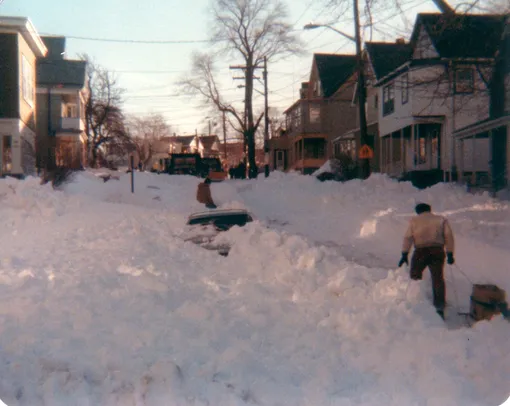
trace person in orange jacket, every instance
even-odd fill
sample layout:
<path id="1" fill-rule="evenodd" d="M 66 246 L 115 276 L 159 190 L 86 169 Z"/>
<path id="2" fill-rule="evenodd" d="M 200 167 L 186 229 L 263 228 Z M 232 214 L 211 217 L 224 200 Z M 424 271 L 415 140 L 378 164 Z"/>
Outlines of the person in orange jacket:
<path id="1" fill-rule="evenodd" d="M 421 280 L 425 268 L 428 267 L 431 273 L 433 288 L 433 297 L 434 305 L 438 314 L 444 318 L 445 296 L 444 264 L 446 258 L 449 265 L 454 264 L 454 238 L 452 230 L 448 221 L 445 217 L 431 213 L 431 205 L 420 203 L 415 208 L 417 215 L 410 220 L 409 225 L 403 240 L 402 251 L 402 256 L 398 265 L 401 267 L 404 263 L 408 264 L 408 254 L 412 246 L 415 248 L 411 262 L 410 271 L 410 277 L 414 280 Z"/>
<path id="2" fill-rule="evenodd" d="M 200 183 L 197 188 L 197 195 L 196 197 L 198 202 L 204 204 L 207 208 L 212 209 L 218 208 L 217 207 L 212 198 L 211 191 L 210 189 L 211 179 L 207 177 L 204 181 L 205 182 Z"/>

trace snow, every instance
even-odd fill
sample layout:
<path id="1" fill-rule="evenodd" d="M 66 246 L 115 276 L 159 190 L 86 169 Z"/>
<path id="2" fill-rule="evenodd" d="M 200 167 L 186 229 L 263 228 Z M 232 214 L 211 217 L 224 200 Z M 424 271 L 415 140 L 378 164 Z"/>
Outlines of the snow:
<path id="1" fill-rule="evenodd" d="M 33 178 L 0 180 L 0 293 L 4 300 L 0 312 L 0 398 L 8 405 L 248 405 L 501 405 L 510 395 L 510 352 L 505 350 L 510 336 L 510 323 L 501 317 L 475 324 L 472 328 L 442 322 L 431 305 L 430 276 L 420 282 L 410 281 L 405 268 L 397 269 L 402 237 L 416 202 L 426 202 L 449 219 L 456 235 L 456 266 L 446 268 L 448 302 L 466 312 L 472 283 L 493 283 L 510 292 L 510 205 L 483 195 L 468 195 L 460 186 L 440 185 L 420 191 L 377 174 L 362 182 L 320 182 L 310 175 L 274 173 L 267 179 L 226 181 L 212 185 L 213 198 L 220 208 L 247 208 L 258 220 L 221 234 L 215 239 L 233 246 L 227 258 L 183 240 L 186 216 L 204 209 L 194 198 L 199 178 L 135 172 L 135 194 L 131 193 L 129 173 L 104 183 L 97 173 L 79 173 L 72 182 L 57 191 Z"/>

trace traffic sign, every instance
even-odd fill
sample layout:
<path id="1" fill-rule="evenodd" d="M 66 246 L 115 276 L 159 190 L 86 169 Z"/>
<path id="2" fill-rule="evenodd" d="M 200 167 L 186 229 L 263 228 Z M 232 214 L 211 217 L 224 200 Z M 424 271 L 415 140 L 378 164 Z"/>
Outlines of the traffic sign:
<path id="1" fill-rule="evenodd" d="M 373 150 L 366 144 L 362 146 L 359 151 L 359 158 L 362 159 L 372 159 L 374 155 Z"/>

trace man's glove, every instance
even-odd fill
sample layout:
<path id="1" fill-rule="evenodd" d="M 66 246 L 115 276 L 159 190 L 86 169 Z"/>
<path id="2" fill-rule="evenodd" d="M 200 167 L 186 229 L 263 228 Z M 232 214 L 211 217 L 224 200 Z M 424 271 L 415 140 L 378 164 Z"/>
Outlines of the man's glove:
<path id="1" fill-rule="evenodd" d="M 447 254 L 447 262 L 449 265 L 453 265 L 455 263 L 455 259 L 454 258 L 453 253 L 449 252 Z"/>
<path id="2" fill-rule="evenodd" d="M 399 269 L 404 263 L 408 265 L 408 254 L 407 252 L 403 252 L 400 260 L 398 265 Z"/>

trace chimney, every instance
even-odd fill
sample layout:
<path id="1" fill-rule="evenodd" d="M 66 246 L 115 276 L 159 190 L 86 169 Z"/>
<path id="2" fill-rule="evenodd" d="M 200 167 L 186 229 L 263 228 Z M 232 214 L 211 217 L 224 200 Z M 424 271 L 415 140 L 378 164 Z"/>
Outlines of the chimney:
<path id="1" fill-rule="evenodd" d="M 396 40 L 396 44 L 404 44 L 406 43 L 405 38 L 401 38 L 403 37 L 399 38 Z"/>

